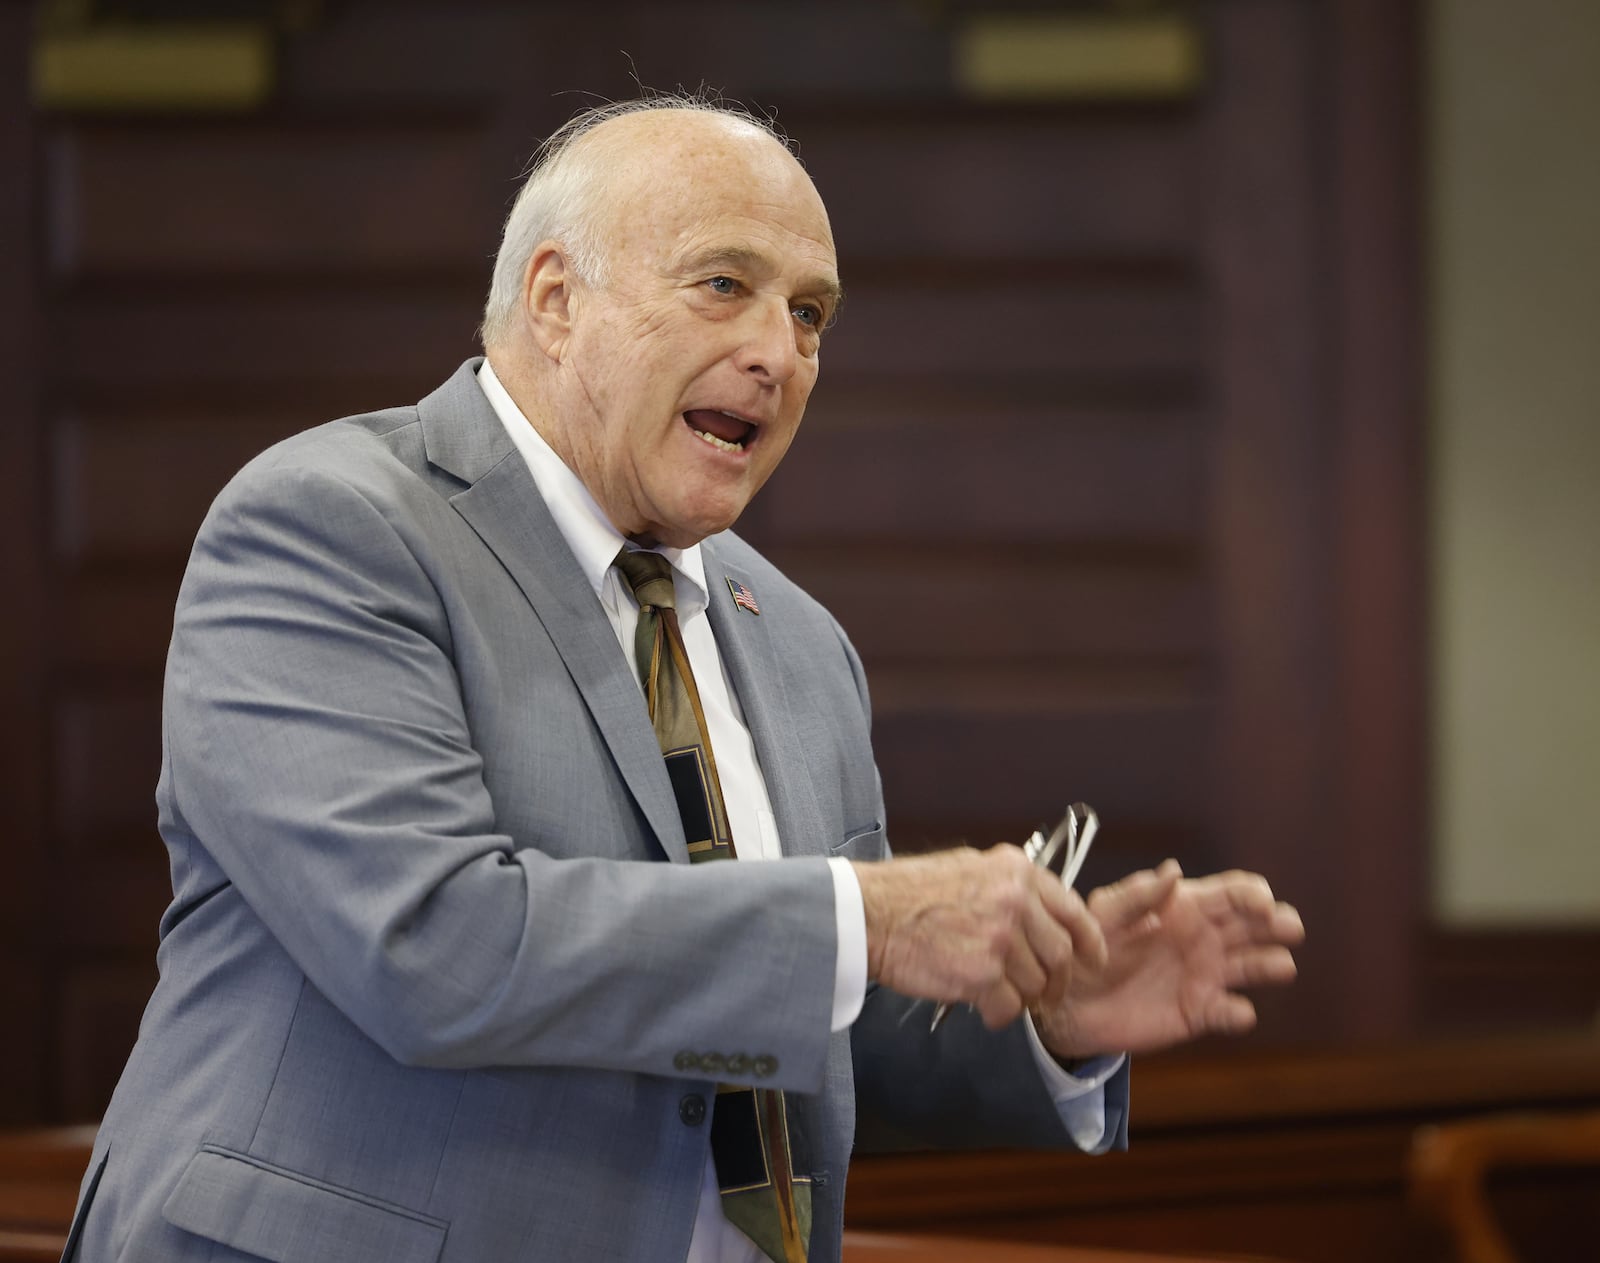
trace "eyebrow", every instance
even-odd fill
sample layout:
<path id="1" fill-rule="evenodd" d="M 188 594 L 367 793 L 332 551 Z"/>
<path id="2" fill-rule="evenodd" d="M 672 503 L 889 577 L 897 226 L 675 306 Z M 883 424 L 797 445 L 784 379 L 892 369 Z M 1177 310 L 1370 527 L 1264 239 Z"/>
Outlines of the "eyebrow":
<path id="1" fill-rule="evenodd" d="M 757 272 L 770 271 L 772 264 L 767 255 L 751 247 L 732 246 L 715 248 L 691 257 L 684 265 L 686 272 L 695 273 L 724 267 L 736 271 Z M 801 281 L 799 292 L 819 296 L 827 301 L 831 311 L 836 311 L 845 296 L 842 284 L 835 278 L 828 276 L 818 276 Z"/>

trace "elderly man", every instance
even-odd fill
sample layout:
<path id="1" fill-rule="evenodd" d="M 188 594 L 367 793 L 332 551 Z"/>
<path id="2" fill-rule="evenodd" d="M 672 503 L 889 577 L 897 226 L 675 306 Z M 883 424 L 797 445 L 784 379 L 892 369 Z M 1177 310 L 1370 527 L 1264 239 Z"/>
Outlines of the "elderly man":
<path id="1" fill-rule="evenodd" d="M 96 1144 L 68 1254 L 87 1261 L 278 1260 L 295 1263 L 837 1259 L 849 1152 L 861 1142 L 1115 1146 L 1126 1137 L 1126 1053 L 1254 1022 L 1239 986 L 1290 979 L 1299 918 L 1252 875 L 1184 881 L 1171 863 L 1080 899 L 1010 846 L 889 860 L 860 663 L 830 616 L 727 529 L 779 463 L 799 427 L 841 291 L 828 217 L 804 170 L 765 127 L 742 114 L 671 98 L 603 108 L 578 118 L 548 144 L 508 219 L 483 328 L 486 352 L 416 406 L 345 419 L 284 442 L 252 462 L 219 497 L 200 532 L 178 604 L 166 686 L 160 816 L 175 892 L 161 926 L 161 979 Z M 931 1002 L 958 1002 L 949 1022 L 930 1032 Z"/>

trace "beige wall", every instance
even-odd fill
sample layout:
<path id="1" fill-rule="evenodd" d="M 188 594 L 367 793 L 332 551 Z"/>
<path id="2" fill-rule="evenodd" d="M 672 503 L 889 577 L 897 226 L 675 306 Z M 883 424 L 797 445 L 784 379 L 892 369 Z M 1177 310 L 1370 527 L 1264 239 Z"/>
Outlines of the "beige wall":
<path id="1" fill-rule="evenodd" d="M 1593 0 L 1432 0 L 1429 237 L 1432 243 L 1432 448 L 1436 909 L 1446 923 L 1600 922 L 1600 4 Z"/>

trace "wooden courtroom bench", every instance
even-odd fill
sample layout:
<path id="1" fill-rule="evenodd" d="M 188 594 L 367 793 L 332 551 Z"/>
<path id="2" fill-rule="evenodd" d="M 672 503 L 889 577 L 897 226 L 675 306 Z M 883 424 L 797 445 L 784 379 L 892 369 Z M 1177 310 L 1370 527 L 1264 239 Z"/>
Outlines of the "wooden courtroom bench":
<path id="1" fill-rule="evenodd" d="M 56 1263 L 60 1256 L 96 1130 L 93 1125 L 0 1132 L 0 1263 Z"/>
<path id="2" fill-rule="evenodd" d="M 0 1132 L 0 1263 L 56 1263 L 63 1250 L 79 1184 L 96 1134 L 93 1125 Z M 942 1239 L 910 1234 L 887 1235 L 853 1232 L 846 1235 L 843 1263 L 1206 1263 L 1193 1257 L 1032 1245 L 1006 1242 Z"/>
<path id="3" fill-rule="evenodd" d="M 1133 1075 L 1131 1151 L 1092 1159 L 1068 1153 L 915 1154 L 858 1158 L 851 1167 L 846 1224 L 862 1230 L 922 1232 L 1226 1256 L 1266 1257 L 1319 1263 L 1455 1263 L 1449 1235 L 1415 1203 L 1410 1191 L 1410 1153 L 1418 1131 L 1433 1124 L 1510 1111 L 1584 1111 L 1600 1107 L 1600 1037 L 1590 1033 L 1557 1033 L 1326 1052 L 1302 1050 L 1144 1058 Z M 1496 1194 L 1529 1245 L 1526 1257 L 1548 1263 L 1594 1259 L 1592 1233 L 1569 1240 L 1572 1225 L 1592 1222 L 1600 1200 L 1600 1167 L 1509 1182 Z"/>
<path id="4" fill-rule="evenodd" d="M 1497 1115 L 1425 1128 L 1417 1135 L 1412 1154 L 1412 1184 L 1418 1200 L 1450 1230 L 1462 1263 L 1517 1263 L 1521 1257 L 1507 1229 L 1496 1220 L 1489 1185 L 1498 1171 L 1518 1169 L 1550 1173 L 1585 1167 L 1600 1174 L 1600 1110 Z M 1573 1236 L 1592 1244 L 1600 1227 L 1600 1197 L 1591 1204 L 1596 1210 L 1587 1223 L 1571 1225 Z"/>
<path id="5" fill-rule="evenodd" d="M 1168 1260 L 1271 1259 L 1310 1263 L 1453 1263 L 1448 1235 L 1414 1204 L 1409 1192 L 1409 1161 L 1416 1136 L 1433 1125 L 1512 1111 L 1592 1111 L 1600 1107 L 1600 1040 L 1589 1034 L 1557 1034 L 1332 1052 L 1298 1050 L 1145 1058 L 1135 1074 L 1132 1150 L 1104 1157 L 1016 1151 L 859 1157 L 852 1167 L 847 1212 L 847 1263 L 981 1258 L 986 1263 L 1155 1263 Z M 0 1263 L 57 1258 L 93 1137 L 92 1126 L 0 1134 Z M 1573 1215 L 1600 1204 L 1600 1167 L 1556 1178 L 1546 1174 L 1507 1190 L 1513 1221 L 1534 1233 L 1528 1257 L 1542 1260 L 1592 1259 L 1564 1239 Z M 1002 1252 L 1002 1242 L 1051 1248 Z"/>

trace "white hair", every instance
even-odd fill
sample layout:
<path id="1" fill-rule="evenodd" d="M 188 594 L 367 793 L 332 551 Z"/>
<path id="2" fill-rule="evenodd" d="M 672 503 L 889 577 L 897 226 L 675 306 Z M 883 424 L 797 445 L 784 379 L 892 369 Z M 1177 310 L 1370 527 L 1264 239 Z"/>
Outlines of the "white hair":
<path id="1" fill-rule="evenodd" d="M 524 274 L 533 252 L 542 241 L 553 240 L 561 244 L 567 265 L 586 285 L 605 285 L 609 257 L 603 237 L 603 211 L 612 169 L 578 142 L 603 123 L 627 115 L 662 110 L 684 110 L 718 115 L 758 130 L 792 153 L 792 147 L 774 124 L 719 96 L 702 91 L 697 93 L 650 93 L 635 99 L 600 104 L 580 112 L 542 142 L 529 162 L 525 182 L 504 224 L 479 336 L 486 347 L 504 339 L 513 327 L 521 303 Z"/>

